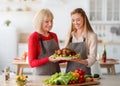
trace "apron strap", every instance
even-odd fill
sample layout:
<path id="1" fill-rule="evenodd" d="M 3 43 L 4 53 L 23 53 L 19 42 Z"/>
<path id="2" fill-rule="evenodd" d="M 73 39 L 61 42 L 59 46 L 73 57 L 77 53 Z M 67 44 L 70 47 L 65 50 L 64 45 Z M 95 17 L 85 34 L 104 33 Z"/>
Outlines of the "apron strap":
<path id="1" fill-rule="evenodd" d="M 41 44 L 42 49 L 44 54 L 46 53 L 45 47 L 44 47 L 41 35 L 39 33 L 39 40 Z"/>
<path id="2" fill-rule="evenodd" d="M 42 39 L 41 34 L 39 34 L 39 40 L 41 44 L 42 49 L 44 54 L 46 53 L 46 50 L 43 44 L 43 40 Z M 50 34 L 51 38 L 54 38 L 52 34 L 49 32 L 48 33 Z"/>
<path id="3" fill-rule="evenodd" d="M 86 40 L 84 36 L 83 38 L 83 42 L 87 41 Z"/>
<path id="4" fill-rule="evenodd" d="M 85 36 L 84 38 L 83 36 L 83 42 L 87 41 L 86 40 Z M 69 42 L 72 42 L 72 37 L 71 35 Z"/>

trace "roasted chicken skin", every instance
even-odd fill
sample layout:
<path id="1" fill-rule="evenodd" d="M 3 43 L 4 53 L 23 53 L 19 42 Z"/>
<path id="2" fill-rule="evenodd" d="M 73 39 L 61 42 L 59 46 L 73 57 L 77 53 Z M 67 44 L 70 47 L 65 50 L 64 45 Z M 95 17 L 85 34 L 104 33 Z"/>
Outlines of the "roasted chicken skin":
<path id="1" fill-rule="evenodd" d="M 73 55 L 71 56 L 76 55 L 76 52 L 75 51 L 68 48 L 62 48 L 64 49 L 59 50 L 61 49 L 55 51 L 55 54 L 63 56 L 68 56 Z"/>

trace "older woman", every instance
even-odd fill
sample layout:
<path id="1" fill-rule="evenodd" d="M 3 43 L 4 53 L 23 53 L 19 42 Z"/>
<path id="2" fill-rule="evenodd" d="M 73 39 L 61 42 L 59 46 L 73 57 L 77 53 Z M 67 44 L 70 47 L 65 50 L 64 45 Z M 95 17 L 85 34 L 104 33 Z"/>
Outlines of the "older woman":
<path id="1" fill-rule="evenodd" d="M 43 9 L 41 10 L 35 15 L 33 23 L 34 27 L 36 31 L 31 34 L 28 41 L 28 51 L 29 63 L 32 68 L 34 68 L 34 74 L 39 75 L 49 75 L 53 74 L 57 72 L 60 72 L 59 62 L 57 62 L 50 57 L 55 51 L 55 50 L 59 49 L 58 40 L 57 36 L 54 32 L 50 32 L 51 28 L 52 30 L 53 22 L 53 16 L 52 12 L 48 9 Z"/>

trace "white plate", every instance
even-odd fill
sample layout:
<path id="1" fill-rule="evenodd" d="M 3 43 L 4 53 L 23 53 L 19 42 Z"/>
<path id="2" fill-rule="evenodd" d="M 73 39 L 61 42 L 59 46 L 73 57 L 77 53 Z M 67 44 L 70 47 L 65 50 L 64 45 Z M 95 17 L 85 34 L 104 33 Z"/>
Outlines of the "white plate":
<path id="1" fill-rule="evenodd" d="M 58 57 L 54 59 L 61 60 L 70 60 L 72 58 L 64 57 Z"/>
<path id="2" fill-rule="evenodd" d="M 79 58 L 77 57 L 57 57 L 53 59 L 62 60 L 69 60 L 73 58 Z"/>

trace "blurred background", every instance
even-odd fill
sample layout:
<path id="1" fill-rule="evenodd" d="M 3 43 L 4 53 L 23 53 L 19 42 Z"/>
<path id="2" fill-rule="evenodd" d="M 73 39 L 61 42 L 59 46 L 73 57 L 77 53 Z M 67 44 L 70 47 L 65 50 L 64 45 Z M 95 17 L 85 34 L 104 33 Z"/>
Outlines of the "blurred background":
<path id="1" fill-rule="evenodd" d="M 93 29 L 97 34 L 98 38 L 98 59 L 102 53 L 102 49 L 103 47 L 102 43 L 105 43 L 106 45 L 107 54 L 107 58 L 112 58 L 120 60 L 120 12 L 120 0 L 0 0 L 0 71 L 3 71 L 5 66 L 10 66 L 13 72 L 15 70 L 13 65 L 12 62 L 15 56 L 16 57 L 21 57 L 22 52 L 27 51 L 27 40 L 29 36 L 34 30 L 32 23 L 33 18 L 36 12 L 41 9 L 44 8 L 48 8 L 53 12 L 54 16 L 54 25 L 52 31 L 56 32 L 58 36 L 60 44 L 60 47 L 63 48 L 64 46 L 65 38 L 66 40 L 68 30 L 70 26 L 71 21 L 70 16 L 70 12 L 74 9 L 78 7 L 83 8 L 85 11 L 88 17 Z M 120 68 L 116 65 L 116 72 L 120 72 Z"/>

